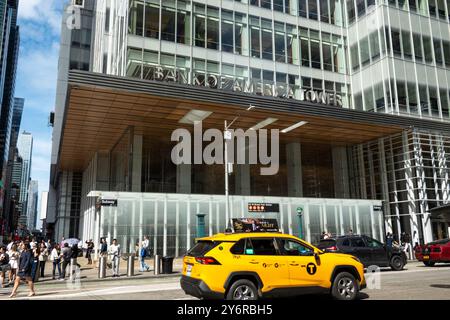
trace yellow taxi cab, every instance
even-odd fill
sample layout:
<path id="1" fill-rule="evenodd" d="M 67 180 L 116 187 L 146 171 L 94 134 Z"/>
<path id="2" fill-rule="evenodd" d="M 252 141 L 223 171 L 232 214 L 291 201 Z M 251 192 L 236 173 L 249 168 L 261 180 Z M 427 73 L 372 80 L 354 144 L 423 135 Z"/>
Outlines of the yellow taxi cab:
<path id="1" fill-rule="evenodd" d="M 366 287 L 363 265 L 356 257 L 344 254 L 326 253 L 297 237 L 280 233 L 253 232 L 247 233 L 218 234 L 213 236 L 197 239 L 196 244 L 186 255 L 183 260 L 183 269 L 181 281 L 181 286 L 185 293 L 203 299 L 252 300 L 263 298 L 287 296 L 294 296 L 306 293 L 329 293 L 337 300 L 354 300 L 360 290 Z"/>

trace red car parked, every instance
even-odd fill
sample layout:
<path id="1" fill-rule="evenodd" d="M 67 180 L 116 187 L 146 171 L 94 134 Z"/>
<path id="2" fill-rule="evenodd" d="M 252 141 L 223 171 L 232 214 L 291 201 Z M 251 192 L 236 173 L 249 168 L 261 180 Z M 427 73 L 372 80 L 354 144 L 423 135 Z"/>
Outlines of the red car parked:
<path id="1" fill-rule="evenodd" d="M 444 239 L 428 243 L 423 246 L 417 246 L 415 249 L 415 254 L 417 259 L 422 262 L 427 266 L 434 266 L 435 263 L 450 263 L 450 239 Z"/>

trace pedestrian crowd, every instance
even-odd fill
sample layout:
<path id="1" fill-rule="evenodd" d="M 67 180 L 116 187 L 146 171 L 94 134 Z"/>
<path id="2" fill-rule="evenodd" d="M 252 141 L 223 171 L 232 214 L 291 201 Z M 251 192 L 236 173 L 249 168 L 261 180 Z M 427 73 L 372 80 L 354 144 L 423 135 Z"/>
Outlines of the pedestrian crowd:
<path id="1" fill-rule="evenodd" d="M 95 246 L 93 240 L 86 241 L 83 246 L 81 241 L 69 242 L 63 237 L 60 243 L 55 243 L 50 240 L 46 241 L 42 240 L 38 242 L 35 238 L 18 241 L 6 241 L 5 245 L 0 245 L 0 288 L 13 287 L 10 298 L 16 297 L 18 288 L 22 282 L 26 282 L 29 287 L 29 296 L 35 296 L 35 291 L 34 284 L 39 277 L 44 278 L 46 275 L 46 266 L 50 264 L 52 280 L 58 280 L 63 281 L 66 279 L 67 269 L 70 265 L 80 267 L 77 261 L 78 257 L 83 256 L 84 250 L 88 265 L 93 265 L 92 255 L 95 251 Z M 99 256 L 107 258 L 109 268 L 112 269 L 113 277 L 119 277 L 119 265 L 122 252 L 121 247 L 117 239 L 113 239 L 109 247 L 106 238 L 100 238 Z M 135 255 L 139 257 L 140 265 L 140 271 L 149 271 L 150 267 L 145 262 L 146 257 L 150 256 L 150 244 L 149 237 L 145 236 L 143 240 L 136 242 Z"/>

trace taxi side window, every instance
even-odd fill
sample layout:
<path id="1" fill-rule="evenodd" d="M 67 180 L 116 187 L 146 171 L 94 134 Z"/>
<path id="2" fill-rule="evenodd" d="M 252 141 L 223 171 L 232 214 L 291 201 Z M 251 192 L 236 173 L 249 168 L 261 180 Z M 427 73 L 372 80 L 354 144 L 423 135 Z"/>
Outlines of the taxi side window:
<path id="1" fill-rule="evenodd" d="M 272 238 L 251 238 L 253 239 L 248 239 L 247 242 L 245 250 L 245 254 L 254 255 L 278 255 L 277 250 L 275 246 L 274 239 Z"/>
<path id="2" fill-rule="evenodd" d="M 313 250 L 299 242 L 287 239 L 278 239 L 280 246 L 283 255 L 292 256 L 308 256 L 312 254 Z"/>
<path id="3" fill-rule="evenodd" d="M 246 241 L 246 239 L 244 238 L 235 243 L 230 250 L 231 253 L 233 254 L 240 255 L 244 254 L 245 247 Z"/>

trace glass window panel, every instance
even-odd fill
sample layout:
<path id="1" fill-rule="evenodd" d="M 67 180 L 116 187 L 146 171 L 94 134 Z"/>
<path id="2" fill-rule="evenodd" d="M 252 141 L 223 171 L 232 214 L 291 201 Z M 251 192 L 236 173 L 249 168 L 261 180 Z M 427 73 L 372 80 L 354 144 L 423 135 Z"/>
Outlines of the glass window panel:
<path id="1" fill-rule="evenodd" d="M 222 51 L 229 52 L 233 52 L 233 41 L 234 43 L 233 36 L 234 26 L 232 21 L 228 21 L 224 20 L 222 22 Z"/>
<path id="2" fill-rule="evenodd" d="M 365 4 L 365 0 L 356 0 L 356 4 L 358 15 L 358 17 L 360 17 L 364 15 L 366 11 Z"/>
<path id="3" fill-rule="evenodd" d="M 429 113 L 429 108 L 427 91 L 427 87 L 424 85 L 419 85 L 419 90 L 420 104 L 423 116 L 424 115 L 428 115 Z"/>
<path id="4" fill-rule="evenodd" d="M 273 8 L 275 11 L 284 12 L 284 7 L 283 0 L 273 0 Z"/>
<path id="5" fill-rule="evenodd" d="M 195 46 L 201 47 L 205 47 L 206 29 L 206 25 L 205 27 L 206 20 L 204 15 L 197 14 L 194 16 L 195 34 Z"/>
<path id="6" fill-rule="evenodd" d="M 275 60 L 281 62 L 286 62 L 286 57 L 285 38 L 285 34 L 283 33 L 276 32 L 275 35 Z"/>
<path id="7" fill-rule="evenodd" d="M 323 58 L 324 70 L 333 71 L 332 60 L 332 58 L 331 45 L 327 43 L 322 43 L 322 52 Z"/>
<path id="8" fill-rule="evenodd" d="M 299 47 L 298 38 L 296 32 L 296 27 L 294 26 L 288 25 L 286 26 L 287 30 L 286 40 L 287 50 L 287 62 L 289 63 L 298 65 L 299 63 Z"/>
<path id="9" fill-rule="evenodd" d="M 355 7 L 354 0 L 348 0 L 347 3 L 347 7 L 348 23 L 350 24 L 355 21 Z"/>
<path id="10" fill-rule="evenodd" d="M 416 84 L 414 83 L 407 83 L 408 97 L 408 101 L 410 113 L 417 114 L 418 114 L 418 105 L 416 89 Z"/>
<path id="11" fill-rule="evenodd" d="M 435 0 L 428 0 L 429 10 L 430 16 L 436 16 L 436 4 Z"/>
<path id="12" fill-rule="evenodd" d="M 446 20 L 447 20 L 447 16 L 445 10 L 445 0 L 436 0 L 437 3 L 438 13 L 439 18 Z"/>
<path id="13" fill-rule="evenodd" d="M 131 34 L 142 36 L 143 35 L 144 25 L 144 4 L 140 2 L 136 1 L 133 1 L 132 6 L 130 10 L 129 17 L 129 29 Z"/>
<path id="14" fill-rule="evenodd" d="M 397 30 L 391 29 L 392 42 L 394 57 L 395 56 L 401 57 L 401 51 L 400 36 L 400 32 Z"/>
<path id="15" fill-rule="evenodd" d="M 416 0 L 409 0 L 408 3 L 409 3 L 409 7 L 410 11 L 414 12 L 418 11 L 417 10 Z"/>
<path id="16" fill-rule="evenodd" d="M 304 17 L 307 18 L 307 0 L 299 0 L 299 15 L 300 17 Z"/>
<path id="17" fill-rule="evenodd" d="M 448 119 L 450 115 L 449 112 L 450 103 L 448 94 L 446 89 L 440 89 L 440 97 L 442 113 L 443 117 Z"/>
<path id="18" fill-rule="evenodd" d="M 433 39 L 434 49 L 435 56 L 436 62 L 436 64 L 442 65 L 444 60 L 443 59 L 441 45 L 441 41 L 438 39 Z"/>
<path id="19" fill-rule="evenodd" d="M 384 96 L 383 85 L 382 83 L 378 83 L 378 84 L 374 86 L 375 105 L 376 110 L 380 110 L 380 111 L 384 108 L 385 104 Z"/>
<path id="20" fill-rule="evenodd" d="M 420 35 L 416 34 L 413 34 L 414 53 L 416 62 L 423 62 L 423 56 L 421 43 L 421 39 Z"/>
<path id="21" fill-rule="evenodd" d="M 361 110 L 361 111 L 365 110 L 363 108 L 363 100 L 362 93 L 358 93 L 357 95 L 356 93 L 354 100 L 355 98 L 355 109 L 357 110 Z"/>
<path id="22" fill-rule="evenodd" d="M 361 66 L 364 66 L 370 63 L 370 55 L 369 50 L 368 37 L 364 37 L 360 42 L 361 60 Z"/>
<path id="23" fill-rule="evenodd" d="M 370 9 L 368 8 L 375 7 L 376 3 L 376 1 L 374 0 L 367 0 L 367 10 L 368 10 Z"/>
<path id="24" fill-rule="evenodd" d="M 162 9 L 161 18 L 161 39 L 164 40 L 171 41 L 175 41 L 175 10 L 163 7 Z"/>
<path id="25" fill-rule="evenodd" d="M 388 56 L 389 55 L 391 54 L 391 39 L 390 32 L 388 27 L 385 27 L 386 46 L 386 50 Z"/>
<path id="26" fill-rule="evenodd" d="M 339 10 L 340 10 L 340 2 L 335 0 L 329 0 L 330 14 L 330 23 L 333 24 L 338 24 L 336 20 L 336 18 L 340 18 L 340 16 L 338 17 L 336 17 L 340 14 L 336 11 Z"/>
<path id="27" fill-rule="evenodd" d="M 379 44 L 378 31 L 373 31 L 369 36 L 370 43 L 371 57 L 373 61 L 379 58 L 380 56 L 380 49 Z"/>
<path id="28" fill-rule="evenodd" d="M 405 113 L 407 113 L 407 100 L 405 83 L 402 81 L 397 81 L 397 92 L 399 108 L 400 112 Z"/>
<path id="29" fill-rule="evenodd" d="M 179 43 L 183 43 L 188 45 L 190 44 L 191 24 L 190 13 L 188 12 L 182 12 L 178 11 L 177 16 L 177 42 Z"/>
<path id="30" fill-rule="evenodd" d="M 411 45 L 410 32 L 408 31 L 402 31 L 402 41 L 404 58 L 411 60 L 412 58 L 412 49 Z"/>
<path id="31" fill-rule="evenodd" d="M 318 20 L 318 15 L 317 0 L 308 0 L 309 20 L 310 19 Z"/>
<path id="32" fill-rule="evenodd" d="M 369 88 L 364 91 L 365 111 L 373 112 L 374 110 L 374 105 L 372 88 Z"/>
<path id="33" fill-rule="evenodd" d="M 312 68 L 321 69 L 320 47 L 320 42 L 318 41 L 311 40 L 311 44 L 310 42 L 311 48 L 311 64 Z"/>
<path id="34" fill-rule="evenodd" d="M 245 31 L 247 35 L 247 26 L 243 24 L 239 23 L 238 24 L 236 21 L 234 31 L 235 29 L 235 53 L 244 55 L 248 55 L 248 40 L 247 42 L 248 37 L 243 35 Z"/>
<path id="35" fill-rule="evenodd" d="M 159 7 L 152 5 L 147 4 L 145 8 L 145 36 L 147 37 L 159 39 Z"/>
<path id="36" fill-rule="evenodd" d="M 350 50 L 351 52 L 351 58 L 352 66 L 352 70 L 355 71 L 359 69 L 359 60 L 358 47 L 357 43 L 356 43 L 352 45 Z"/>
<path id="37" fill-rule="evenodd" d="M 308 77 L 301 77 L 302 84 L 302 88 L 307 89 L 308 89 L 312 88 L 311 83 L 312 79 Z"/>
<path id="38" fill-rule="evenodd" d="M 260 32 L 259 27 L 251 26 L 251 34 L 250 32 L 251 38 L 251 53 L 252 57 L 260 58 L 261 57 L 260 54 L 261 49 L 260 48 Z"/>
<path id="39" fill-rule="evenodd" d="M 433 56 L 432 49 L 431 38 L 427 36 L 423 36 L 423 42 L 425 61 L 428 63 L 432 63 L 433 61 Z"/>
<path id="40" fill-rule="evenodd" d="M 314 90 L 319 90 L 319 91 L 323 90 L 323 86 L 322 81 L 321 79 L 312 79 L 313 87 Z"/>
<path id="41" fill-rule="evenodd" d="M 444 55 L 445 65 L 448 67 L 450 67 L 450 42 L 446 41 L 444 41 L 442 42 Z"/>
<path id="42" fill-rule="evenodd" d="M 308 39 L 304 38 L 301 38 L 301 52 L 302 62 L 302 66 L 306 66 L 309 67 L 310 65 L 310 60 L 309 47 L 309 43 Z"/>
<path id="43" fill-rule="evenodd" d="M 328 2 L 329 0 L 319 0 L 320 6 L 320 15 L 321 19 L 319 19 L 323 22 L 328 23 L 330 22 L 329 13 Z M 331 0 L 332 1 L 334 0 Z"/>
<path id="44" fill-rule="evenodd" d="M 271 9 L 272 9 L 271 4 L 271 0 L 260 0 L 260 5 L 262 8 Z"/>
<path id="45" fill-rule="evenodd" d="M 263 29 L 262 32 L 261 45 L 262 43 L 262 58 L 265 59 L 269 60 L 273 60 L 273 54 L 272 35 L 273 34 L 272 30 Z"/>
<path id="46" fill-rule="evenodd" d="M 438 102 L 438 96 L 437 89 L 434 87 L 429 87 L 429 97 L 431 109 L 432 116 L 438 117 L 440 116 Z"/>
<path id="47" fill-rule="evenodd" d="M 217 18 L 208 17 L 207 30 L 207 48 L 217 50 L 219 47 L 219 19 Z"/>

